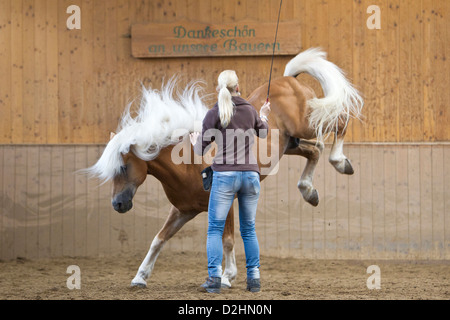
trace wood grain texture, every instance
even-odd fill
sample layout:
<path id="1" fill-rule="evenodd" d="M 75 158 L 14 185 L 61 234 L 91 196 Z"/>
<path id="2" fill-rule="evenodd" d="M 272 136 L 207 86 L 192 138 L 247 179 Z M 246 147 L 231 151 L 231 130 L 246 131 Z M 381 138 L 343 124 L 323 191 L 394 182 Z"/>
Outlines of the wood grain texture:
<path id="1" fill-rule="evenodd" d="M 12 40 L 11 36 L 12 30 L 11 24 L 12 12 L 10 1 L 4 0 L 0 2 L 0 62 L 0 74 L 2 75 L 0 81 L 0 109 L 2 113 L 0 121 L 0 125 L 2 129 L 2 139 L 11 141 L 12 135 L 11 119 L 13 115 L 13 112 L 10 106 L 12 102 L 11 99 L 11 93 L 12 89 L 11 85 L 12 71 L 11 69 L 12 61 L 10 46 Z"/>
<path id="2" fill-rule="evenodd" d="M 0 69 L 3 76 L 0 88 L 0 103 L 2 107 L 0 142 L 5 144 L 42 143 L 58 144 L 101 143 L 108 141 L 109 132 L 116 129 L 117 121 L 126 105 L 138 97 L 141 84 L 158 89 L 164 80 L 178 73 L 185 79 L 204 79 L 207 83 L 206 92 L 214 94 L 218 73 L 225 68 L 236 68 L 241 80 L 241 88 L 244 96 L 267 81 L 270 69 L 270 56 L 252 57 L 217 57 L 136 59 L 131 56 L 131 25 L 143 23 L 165 24 L 185 20 L 214 25 L 226 25 L 246 20 L 273 26 L 277 21 L 279 0 L 193 1 L 176 0 L 156 2 L 148 0 L 84 0 L 79 3 L 82 15 L 82 30 L 67 30 L 67 7 L 73 3 L 65 0 L 1 0 L 0 5 L 1 18 L 0 29 Z M 343 69 L 365 98 L 364 122 L 352 121 L 349 127 L 347 141 L 360 142 L 401 142 L 446 141 L 450 138 L 448 106 L 450 102 L 449 87 L 449 33 L 447 25 L 450 8 L 446 0 L 380 0 L 382 30 L 369 30 L 366 25 L 367 7 L 373 3 L 369 0 L 356 1 L 344 0 L 323 1 L 303 0 L 284 0 L 281 13 L 281 22 L 296 21 L 299 25 L 301 49 L 319 46 L 328 52 L 329 59 Z M 292 56 L 277 56 L 274 61 L 273 77 L 281 77 L 286 63 Z M 267 39 L 271 39 L 275 30 L 267 30 Z"/>
<path id="3" fill-rule="evenodd" d="M 362 144 L 349 144 L 345 146 L 346 155 L 351 159 L 356 174 L 350 176 L 340 175 L 328 161 L 329 145 L 325 149 L 316 170 L 314 185 L 320 196 L 319 206 L 313 208 L 305 202 L 297 188 L 297 182 L 306 164 L 305 159 L 295 156 L 287 156 L 282 160 L 278 174 L 267 178 L 262 182 L 256 222 L 257 233 L 262 255 L 318 259 L 419 259 L 430 260 L 449 259 L 449 233 L 450 144 L 429 144 L 386 144 L 382 145 Z M 0 231 L 0 259 L 7 260 L 18 257 L 41 258 L 68 256 L 98 256 L 116 254 L 123 252 L 135 252 L 143 257 L 167 217 L 170 205 L 159 182 L 150 175 L 136 193 L 133 210 L 122 215 L 112 209 L 110 195 L 110 184 L 100 185 L 75 172 L 95 162 L 104 149 L 104 145 L 22 145 L 18 146 L 2 145 L 0 149 Z M 184 227 L 166 245 L 164 250 L 204 252 L 206 243 L 207 213 L 201 213 Z M 235 203 L 236 253 L 244 253 L 239 231 L 238 207 Z"/>

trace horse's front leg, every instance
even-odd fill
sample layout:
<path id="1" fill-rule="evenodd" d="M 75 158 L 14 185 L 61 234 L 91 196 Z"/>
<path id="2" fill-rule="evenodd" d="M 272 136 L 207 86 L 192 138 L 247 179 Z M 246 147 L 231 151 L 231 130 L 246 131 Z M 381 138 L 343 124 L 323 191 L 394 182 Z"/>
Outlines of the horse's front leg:
<path id="1" fill-rule="evenodd" d="M 231 207 L 226 220 L 225 225 L 222 242 L 223 242 L 223 249 L 225 260 L 225 268 L 223 272 L 222 279 L 222 287 L 227 288 L 231 288 L 231 282 L 236 278 L 237 272 L 235 253 L 234 244 L 235 246 L 234 229 L 234 210 L 232 205 Z"/>
<path id="2" fill-rule="evenodd" d="M 343 147 L 345 134 L 345 130 L 342 132 L 335 133 L 334 140 L 329 158 L 329 161 L 339 173 L 343 174 L 352 175 L 354 172 L 353 168 L 348 158 L 344 155 L 343 151 Z"/>
<path id="3" fill-rule="evenodd" d="M 187 213 L 181 212 L 176 208 L 173 205 L 170 210 L 169 215 L 164 225 L 152 241 L 150 248 L 145 258 L 141 264 L 136 275 L 131 283 L 131 287 L 146 287 L 147 285 L 146 280 L 151 274 L 158 256 L 166 242 L 181 229 L 183 225 L 195 217 L 199 213 Z"/>
<path id="4" fill-rule="evenodd" d="M 301 177 L 298 183 L 298 187 L 305 201 L 309 203 L 314 206 L 317 206 L 319 202 L 319 198 L 318 191 L 314 188 L 313 184 L 313 180 L 315 169 L 319 159 L 324 147 L 323 143 L 319 142 L 312 142 L 304 140 L 298 139 L 296 145 L 286 150 L 285 154 L 292 155 L 299 155 L 305 157 L 307 160 L 307 162 Z"/>

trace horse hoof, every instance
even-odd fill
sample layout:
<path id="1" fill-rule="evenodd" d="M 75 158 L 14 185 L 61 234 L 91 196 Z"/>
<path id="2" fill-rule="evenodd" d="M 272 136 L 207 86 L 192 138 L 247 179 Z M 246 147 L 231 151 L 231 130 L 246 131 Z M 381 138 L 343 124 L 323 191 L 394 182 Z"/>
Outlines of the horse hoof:
<path id="1" fill-rule="evenodd" d="M 224 289 L 230 289 L 231 287 L 231 285 L 230 284 L 226 284 L 222 282 L 221 284 L 221 288 Z"/>
<path id="2" fill-rule="evenodd" d="M 312 186 L 301 181 L 299 181 L 298 185 L 297 185 L 305 201 L 309 203 L 313 206 L 315 207 L 318 205 L 319 201 L 319 196 L 317 190 L 312 187 Z"/>
<path id="3" fill-rule="evenodd" d="M 304 199 L 313 206 L 316 207 L 319 203 L 319 197 L 318 193 L 316 189 L 314 189 L 308 198 L 309 199 Z"/>
<path id="4" fill-rule="evenodd" d="M 349 160 L 347 159 L 345 159 L 345 163 L 344 174 L 351 175 L 355 174 L 354 173 L 354 170 Z"/>
<path id="5" fill-rule="evenodd" d="M 221 288 L 228 289 L 232 288 L 231 287 L 231 281 L 230 283 L 229 279 L 225 278 L 222 277 L 221 284 Z"/>
<path id="6" fill-rule="evenodd" d="M 147 287 L 146 284 L 136 283 L 131 283 L 130 287 L 132 288 L 145 289 Z"/>
<path id="7" fill-rule="evenodd" d="M 147 286 L 147 284 L 145 280 L 141 279 L 133 279 L 131 283 L 131 287 L 134 288 L 146 288 Z"/>
<path id="8" fill-rule="evenodd" d="M 350 162 L 346 157 L 345 159 L 339 160 L 330 160 L 330 162 L 339 173 L 348 175 L 352 175 L 354 172 L 353 168 Z"/>

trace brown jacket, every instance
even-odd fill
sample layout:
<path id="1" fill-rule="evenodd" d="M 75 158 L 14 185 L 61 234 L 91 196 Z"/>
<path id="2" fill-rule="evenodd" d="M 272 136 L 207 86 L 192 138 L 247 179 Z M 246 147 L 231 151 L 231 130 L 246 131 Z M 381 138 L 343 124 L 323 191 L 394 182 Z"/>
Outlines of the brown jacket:
<path id="1" fill-rule="evenodd" d="M 211 143 L 215 141 L 218 148 L 212 166 L 213 171 L 253 171 L 260 172 L 256 159 L 252 151 L 252 147 L 254 143 L 254 134 L 261 138 L 266 138 L 267 134 L 268 126 L 266 122 L 262 121 L 255 108 L 243 98 L 234 96 L 232 100 L 235 106 L 234 113 L 228 126 L 224 129 L 220 123 L 218 103 L 216 103 L 213 108 L 209 110 L 203 120 L 202 133 L 199 137 L 194 149 L 195 153 L 202 155 L 206 152 Z"/>

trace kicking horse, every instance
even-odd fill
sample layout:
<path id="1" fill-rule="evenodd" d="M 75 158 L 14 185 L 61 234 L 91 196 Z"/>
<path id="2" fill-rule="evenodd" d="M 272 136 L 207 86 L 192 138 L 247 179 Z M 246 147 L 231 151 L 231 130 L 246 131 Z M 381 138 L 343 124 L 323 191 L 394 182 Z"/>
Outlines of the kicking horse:
<path id="1" fill-rule="evenodd" d="M 175 82 L 171 81 L 159 91 L 143 89 L 143 96 L 137 115 L 133 117 L 129 106 L 122 117 L 117 133 L 113 134 L 102 155 L 95 165 L 85 170 L 92 176 L 105 181 L 112 181 L 112 205 L 117 212 L 124 213 L 131 209 L 134 195 L 149 173 L 159 180 L 172 207 L 162 229 L 156 234 L 144 259 L 131 283 L 132 286 L 146 287 L 146 282 L 165 243 L 181 229 L 183 225 L 208 208 L 209 193 L 203 190 L 201 171 L 209 165 L 212 155 L 196 159 L 189 141 L 189 133 L 196 131 L 194 122 L 201 122 L 208 109 L 205 105 L 200 83 L 196 82 L 190 84 L 181 92 L 174 93 Z M 324 147 L 323 140 L 325 135 L 334 134 L 334 140 L 328 161 L 342 174 L 354 174 L 351 164 L 343 152 L 343 145 L 348 123 L 351 118 L 359 118 L 363 102 L 358 92 L 346 78 L 342 70 L 326 59 L 326 54 L 319 49 L 313 48 L 300 53 L 286 65 L 284 76 L 273 80 L 270 92 L 271 112 L 269 118 L 269 130 L 266 142 L 268 150 L 273 155 L 269 164 L 257 156 L 261 171 L 261 181 L 269 174 L 264 172 L 281 159 L 284 154 L 303 156 L 308 160 L 297 186 L 305 201 L 316 207 L 319 202 L 319 195 L 313 184 L 314 171 Z M 228 215 L 223 237 L 225 264 L 222 280 L 223 286 L 230 287 L 237 273 L 234 249 L 234 215 L 232 206 Z M 319 99 L 312 89 L 300 83 L 295 77 L 303 72 L 316 78 L 322 86 L 324 97 Z M 265 102 L 268 88 L 267 82 L 255 90 L 247 99 L 257 109 Z M 174 155 L 191 161 L 174 161 Z"/>

